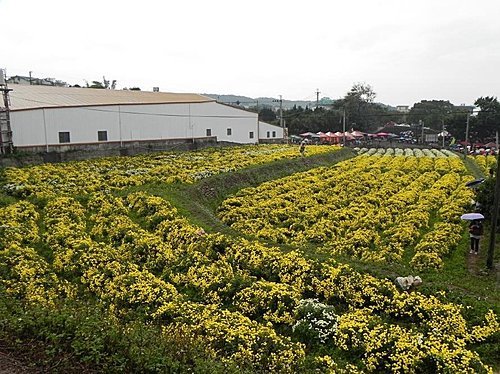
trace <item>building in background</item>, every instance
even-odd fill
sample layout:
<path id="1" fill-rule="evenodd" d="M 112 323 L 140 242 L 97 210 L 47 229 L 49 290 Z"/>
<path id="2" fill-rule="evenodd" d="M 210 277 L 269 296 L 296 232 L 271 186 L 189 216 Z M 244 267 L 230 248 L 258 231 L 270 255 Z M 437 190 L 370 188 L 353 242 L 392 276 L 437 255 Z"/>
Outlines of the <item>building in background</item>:
<path id="1" fill-rule="evenodd" d="M 23 76 L 15 75 L 17 76 L 12 76 L 7 79 L 8 84 L 31 85 L 53 86 L 62 87 L 66 87 L 69 85 L 65 82 L 61 81 L 54 78 L 37 78 L 29 76 Z"/>
<path id="2" fill-rule="evenodd" d="M 283 139 L 283 128 L 258 121 L 258 114 L 219 103 L 211 98 L 196 94 L 153 92 L 122 90 L 58 87 L 39 85 L 12 85 L 10 94 L 10 110 L 13 144 L 16 149 L 39 152 L 64 151 L 82 149 L 90 145 L 125 147 L 129 144 L 154 143 L 210 139 L 220 142 L 228 142 L 242 144 L 253 144 L 270 138 Z"/>

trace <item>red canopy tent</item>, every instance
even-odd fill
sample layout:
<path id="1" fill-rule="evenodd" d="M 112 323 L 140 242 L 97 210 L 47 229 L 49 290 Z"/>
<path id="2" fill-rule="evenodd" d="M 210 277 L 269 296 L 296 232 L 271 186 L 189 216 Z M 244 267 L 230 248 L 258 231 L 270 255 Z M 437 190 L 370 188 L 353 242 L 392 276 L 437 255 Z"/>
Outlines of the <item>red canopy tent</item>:
<path id="1" fill-rule="evenodd" d="M 324 134 L 326 138 L 324 139 L 327 141 L 331 143 L 339 143 L 339 139 L 342 137 L 340 137 L 334 133 L 330 131 L 328 131 L 328 132 Z"/>
<path id="2" fill-rule="evenodd" d="M 329 136 L 322 132 L 317 132 L 317 134 L 320 138 L 320 141 L 323 142 L 328 142 L 330 141 Z"/>
<path id="3" fill-rule="evenodd" d="M 362 138 L 366 135 L 365 134 L 357 130 L 355 130 L 351 132 L 352 135 L 357 138 Z"/>
<path id="4" fill-rule="evenodd" d="M 355 136 L 348 132 L 345 132 L 343 135 L 344 138 L 345 136 L 345 139 L 351 141 L 351 140 L 355 140 L 356 139 Z"/>

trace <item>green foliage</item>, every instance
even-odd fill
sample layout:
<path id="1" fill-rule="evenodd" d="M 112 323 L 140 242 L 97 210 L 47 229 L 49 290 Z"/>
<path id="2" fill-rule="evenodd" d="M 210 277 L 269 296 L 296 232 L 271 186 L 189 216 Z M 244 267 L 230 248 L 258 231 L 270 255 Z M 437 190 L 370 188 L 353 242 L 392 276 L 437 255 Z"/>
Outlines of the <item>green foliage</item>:
<path id="1" fill-rule="evenodd" d="M 479 139 L 491 141 L 494 141 L 495 132 L 500 130 L 500 104 L 496 97 L 491 97 L 487 96 L 485 97 L 481 97 L 476 100 L 475 105 L 481 109 L 477 116 L 477 120 L 471 129 L 471 133 L 475 135 Z"/>
<path id="2" fill-rule="evenodd" d="M 444 120 L 446 131 L 448 131 L 457 141 L 465 139 L 466 128 L 467 118 L 467 112 L 469 111 L 465 110 L 456 110 L 452 113 L 446 116 Z M 474 117 L 470 117 L 469 122 L 470 127 L 474 125 L 475 119 Z M 470 140 L 474 141 L 476 139 L 472 139 L 469 135 Z"/>
<path id="3" fill-rule="evenodd" d="M 44 356 L 39 357 L 38 365 L 58 363 L 60 372 L 74 371 L 75 360 L 85 364 L 90 371 L 142 373 L 147 372 L 191 372 L 218 373 L 236 372 L 235 368 L 223 364 L 206 356 L 203 347 L 192 337 L 180 330 L 164 333 L 159 327 L 145 323 L 139 319 L 129 323 L 120 322 L 105 311 L 101 305 L 89 300 L 85 302 L 60 301 L 53 309 L 34 305 L 27 305 L 8 297 L 0 289 L 0 339 L 10 340 L 10 336 L 15 336 L 20 350 L 25 344 L 41 343 L 45 348 Z M 61 364 L 65 357 L 71 357 Z"/>
<path id="4" fill-rule="evenodd" d="M 276 113 L 270 108 L 265 107 L 259 110 L 259 120 L 262 121 L 267 122 L 271 122 L 276 120 Z"/>
<path id="5" fill-rule="evenodd" d="M 88 88 L 101 89 L 115 89 L 116 87 L 117 81 L 115 80 L 111 81 L 111 82 L 108 80 L 103 76 L 103 81 L 92 81 L 92 83 L 90 86 L 88 83 L 86 84 Z"/>
<path id="6" fill-rule="evenodd" d="M 351 89 L 344 98 L 335 102 L 333 108 L 340 110 L 345 110 L 346 118 L 346 131 L 352 128 L 363 131 L 374 131 L 388 122 L 400 119 L 400 114 L 396 112 L 390 112 L 386 107 L 374 102 L 376 94 L 370 85 L 363 83 L 355 83 Z"/>
<path id="7" fill-rule="evenodd" d="M 289 129 L 290 134 L 297 134 L 308 131 L 314 132 L 325 131 L 343 131 L 344 109 L 346 117 L 346 132 L 352 128 L 364 131 L 373 131 L 391 120 L 398 121 L 401 117 L 400 113 L 390 111 L 384 106 L 374 102 L 376 95 L 371 86 L 366 84 L 356 83 L 346 95 L 344 98 L 336 101 L 326 100 L 331 107 L 327 109 L 321 107 L 314 109 L 294 106 L 292 109 L 284 111 L 284 118 Z"/>
<path id="8" fill-rule="evenodd" d="M 443 122 L 446 118 L 454 109 L 454 105 L 448 101 L 440 100 L 422 100 L 421 102 L 417 103 L 410 109 L 409 118 L 412 123 L 417 123 L 421 120 L 424 122 L 425 126 L 435 129 L 441 129 Z"/>
<path id="9" fill-rule="evenodd" d="M 384 314 L 389 300 L 402 301 L 389 282 L 355 274 L 346 267 L 324 272 L 322 267 L 309 269 L 309 264 L 293 251 L 282 256 L 278 248 L 267 254 L 259 252 L 260 246 L 244 249 L 229 244 L 230 240 L 198 230 L 176 230 L 177 224 L 182 224 L 165 204 L 154 205 L 157 196 L 161 196 L 175 205 L 178 212 L 189 214 L 189 218 L 218 231 L 217 222 L 213 215 L 216 203 L 246 185 L 253 185 L 323 163 L 330 164 L 350 155 L 351 151 L 346 148 L 334 155 L 282 161 L 209 177 L 194 185 L 152 183 L 127 188 L 116 193 L 124 199 L 96 198 L 81 203 L 93 208 L 94 222 L 89 229 L 103 240 L 120 240 L 119 252 L 97 245 L 93 250 L 103 256 L 99 263 L 114 280 L 101 290 L 100 301 L 95 301 L 89 294 L 77 301 L 54 299 L 54 303 L 48 307 L 21 302 L 8 297 L 0 288 L 0 338 L 19 339 L 19 344 L 29 344 L 36 341 L 42 345 L 50 367 L 57 365 L 60 372 L 77 371 L 70 365 L 85 365 L 89 372 L 183 372 L 224 373 L 252 371 L 265 372 L 268 364 L 278 356 L 277 364 L 289 361 L 290 366 L 275 366 L 274 372 L 329 372 L 336 372 L 339 364 L 349 372 L 350 364 L 362 365 L 369 358 L 378 371 L 384 371 L 383 362 L 397 362 L 398 357 L 386 356 L 386 351 L 397 352 L 401 343 L 403 357 L 411 357 L 414 338 L 413 327 L 405 326 L 407 320 L 394 317 L 406 310 L 413 310 L 412 305 L 393 305 L 392 313 Z M 158 229 L 168 237 L 176 252 L 175 268 L 182 271 L 161 274 L 177 282 L 175 287 L 190 290 L 183 296 L 198 301 L 212 296 L 221 302 L 220 306 L 178 303 L 174 314 L 170 305 L 160 314 L 162 326 L 155 325 L 160 321 L 151 319 L 141 305 L 156 305 L 157 294 L 139 286 L 149 284 L 156 290 L 163 282 L 150 282 L 149 271 L 174 267 L 169 247 L 157 245 L 150 232 Z M 450 269 L 445 267 L 443 272 L 425 272 L 423 289 L 433 296 L 443 289 L 453 289 L 457 284 L 468 294 L 472 277 L 462 271 L 459 277 L 449 277 Z M 105 223 L 109 212 L 123 211 L 122 218 L 126 218 L 126 207 L 135 211 L 114 235 L 102 235 L 95 230 L 98 222 Z M 284 340 L 294 342 L 301 341 L 307 348 L 307 367 L 303 367 L 298 355 L 282 358 Z M 475 303 L 476 296 L 491 295 L 491 290 L 476 294 L 474 289 L 462 304 L 467 305 L 468 323 L 475 317 L 481 323 Z M 352 329 L 348 325 L 352 321 L 349 308 L 357 304 L 369 307 L 366 311 L 378 316 L 372 323 L 369 314 L 361 314 Z M 480 353 L 497 365 L 498 338 L 491 339 Z M 121 264 L 130 253 L 141 269 L 123 277 Z M 384 268 L 375 264 L 368 264 L 363 273 L 379 272 L 379 279 L 398 271 L 394 266 Z M 322 290 L 321 301 L 308 299 L 299 304 L 295 286 L 306 297 L 319 297 L 317 292 L 305 286 L 313 276 L 314 284 Z M 437 371 L 436 362 L 426 361 L 415 367 L 422 372 Z M 87 253 L 71 241 L 65 240 L 61 249 L 73 249 Z M 104 306 L 112 296 L 119 313 L 115 314 Z M 454 251 L 456 271 L 463 266 L 463 253 L 458 256 Z M 382 322 L 403 321 L 384 333 L 386 329 Z M 244 352 L 257 352 L 258 362 L 251 362 Z M 38 200 L 45 214 L 51 212 L 51 205 Z M 61 199 L 62 207 L 77 206 L 77 202 Z M 246 336 L 256 336 L 256 345 L 246 344 Z M 224 257 L 233 259 L 232 266 L 222 267 Z M 216 335 L 212 345 L 217 351 L 208 351 L 207 342 Z M 116 295 L 140 301 L 127 304 Z M 140 196 L 151 200 L 150 204 L 138 204 Z M 144 194 L 131 195 L 132 191 L 147 191 L 155 197 Z M 349 345 L 346 352 L 340 350 L 339 341 Z M 351 349 L 350 337 L 360 340 Z M 273 337 L 271 327 L 282 335 L 278 338 Z M 259 329 L 246 316 L 261 323 Z M 230 310 L 231 306 L 238 307 L 241 315 Z M 492 302 L 481 301 L 482 307 L 487 308 Z M 253 283 L 256 277 L 264 277 L 265 281 Z M 186 319 L 187 324 L 178 323 L 175 318 Z M 482 278 L 481 283 L 491 283 L 489 278 Z M 379 286 L 385 282 L 387 288 L 384 292 Z M 80 211 L 71 221 L 83 216 Z M 153 295 L 146 301 L 141 295 Z M 103 206 L 107 201 L 110 207 L 107 211 Z M 205 322 L 195 324 L 196 317 Z M 237 306 L 230 303 L 234 299 L 238 300 Z M 189 329 L 189 322 L 198 327 Z M 69 261 L 70 266 L 81 261 Z M 160 264 L 157 268 L 145 264 Z M 101 216 L 94 214 L 102 208 Z M 442 294 L 444 302 L 450 301 Z M 346 262 L 356 261 L 347 257 Z M 36 276 L 45 274 L 39 270 Z M 339 322 L 344 314 L 343 325 Z"/>
<path id="10" fill-rule="evenodd" d="M 493 204 L 495 187 L 496 181 L 496 177 L 486 179 L 480 186 L 479 185 L 476 201 L 483 207 L 481 211 L 484 216 L 487 220 L 491 218 Z"/>
<path id="11" fill-rule="evenodd" d="M 469 132 L 468 137 L 471 142 L 479 142 L 486 143 L 495 141 L 496 131 L 500 130 L 500 104 L 495 97 L 479 97 L 474 104 L 479 110 L 476 116 L 469 116 Z M 457 139 L 465 139 L 466 126 L 467 120 L 467 113 L 471 113 L 471 107 L 455 107 L 454 110 L 444 117 L 446 129 Z"/>

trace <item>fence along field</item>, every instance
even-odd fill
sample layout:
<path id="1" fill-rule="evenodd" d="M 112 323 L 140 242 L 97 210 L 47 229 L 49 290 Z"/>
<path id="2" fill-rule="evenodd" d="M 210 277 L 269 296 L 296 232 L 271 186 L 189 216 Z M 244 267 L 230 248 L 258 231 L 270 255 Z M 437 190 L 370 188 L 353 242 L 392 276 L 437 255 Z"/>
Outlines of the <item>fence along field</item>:
<path id="1" fill-rule="evenodd" d="M 195 183 L 194 175 L 207 177 L 213 172 L 222 172 L 282 157 L 296 157 L 297 149 L 261 148 L 264 160 L 244 147 L 226 150 L 220 154 L 197 153 L 110 160 L 5 170 L 4 190 L 16 198 L 5 197 L 0 212 L 5 219 L 0 240 L 0 265 L 2 302 L 3 335 L 16 334 L 22 339 L 37 339 L 101 370 L 178 370 L 308 372 L 312 370 L 340 372 L 492 372 L 482 356 L 488 358 L 500 338 L 498 318 L 494 312 L 452 302 L 443 292 L 435 295 L 401 291 L 391 281 L 354 270 L 350 265 L 333 260 L 314 260 L 301 253 L 301 243 L 314 243 L 328 255 L 343 251 L 366 261 L 402 261 L 401 254 L 411 243 L 398 244 L 404 237 L 395 237 L 395 226 L 417 245 L 444 238 L 429 233 L 461 228 L 449 211 L 441 210 L 443 197 L 455 209 L 462 209 L 469 192 L 460 187 L 469 178 L 458 158 L 404 156 L 405 162 L 398 161 L 398 155 L 360 156 L 329 168 L 321 168 L 264 184 L 253 191 L 255 208 L 247 201 L 248 190 L 225 201 L 220 210 L 221 216 L 245 205 L 246 210 L 233 211 L 233 227 L 245 213 L 253 225 L 256 220 L 265 226 L 254 234 L 270 240 L 287 241 L 297 249 L 285 252 L 257 240 L 206 232 L 192 224 L 167 201 L 148 192 L 147 183 L 180 183 L 178 175 L 186 182 Z M 312 229 L 331 218 L 340 225 L 330 237 L 317 236 Z M 393 247 L 376 257 L 377 250 L 361 240 L 364 223 L 378 245 Z M 331 200 L 332 191 L 346 198 L 333 207 L 340 215 L 329 217 L 327 209 L 317 209 Z M 103 312 L 99 319 L 77 318 L 89 303 Z M 219 162 L 215 171 L 192 168 L 211 157 Z M 264 215 L 256 217 L 265 194 L 275 206 Z M 450 242 L 447 250 L 432 257 L 431 266 L 440 265 L 454 244 Z M 304 188 L 309 192 L 305 201 L 291 192 Z M 362 244 L 342 242 L 342 237 L 357 236 Z M 125 186 L 144 186 L 143 190 L 125 194 Z M 284 216 L 297 218 L 286 227 L 281 227 Z M 272 236 L 273 227 L 279 234 L 286 228 L 290 234 Z M 421 188 L 429 189 L 431 197 L 425 198 Z M 422 217 L 427 218 L 426 224 L 415 227 Z M 399 213 L 414 224 L 406 226 Z M 350 201 L 344 185 L 353 190 Z M 396 194 L 406 203 L 397 205 Z M 352 226 L 339 224 L 344 217 Z M 360 204 L 363 195 L 369 203 Z"/>

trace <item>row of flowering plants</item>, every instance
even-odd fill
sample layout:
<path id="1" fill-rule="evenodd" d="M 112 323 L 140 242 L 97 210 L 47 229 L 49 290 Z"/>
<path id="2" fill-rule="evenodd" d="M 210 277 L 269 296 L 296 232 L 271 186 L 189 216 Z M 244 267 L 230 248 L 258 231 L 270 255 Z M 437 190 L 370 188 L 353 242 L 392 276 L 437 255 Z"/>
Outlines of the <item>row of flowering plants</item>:
<path id="1" fill-rule="evenodd" d="M 249 145 L 226 148 L 211 148 L 190 152 L 169 152 L 140 155 L 132 157 L 116 157 L 73 162 L 69 164 L 46 164 L 22 168 L 6 168 L 4 172 L 6 181 L 2 188 L 8 193 L 19 197 L 36 196 L 42 198 L 49 196 L 65 194 L 65 195 L 86 194 L 105 189 L 119 189 L 127 186 L 142 185 L 148 183 L 173 183 L 177 182 L 192 183 L 216 174 L 237 170 L 254 165 L 263 164 L 279 160 L 301 157 L 297 147 L 292 145 Z M 308 157 L 337 151 L 340 147 L 321 145 L 308 147 Z"/>
<path id="2" fill-rule="evenodd" d="M 292 244 L 298 246 L 311 243 L 329 253 L 353 256 L 369 261 L 386 262 L 401 261 L 406 250 L 416 250 L 412 264 L 419 268 L 439 268 L 442 264 L 442 257 L 455 248 L 464 230 L 458 219 L 470 203 L 473 194 L 464 184 L 472 178 L 467 172 L 460 158 L 443 152 L 426 150 L 411 150 L 411 155 L 405 150 L 374 149 L 361 152 L 360 156 L 329 167 L 318 168 L 243 190 L 223 202 L 218 210 L 218 215 L 223 222 L 249 235 L 275 242 Z M 428 233 L 422 238 L 423 231 Z"/>
<path id="3" fill-rule="evenodd" d="M 490 170 L 492 170 L 496 171 L 497 164 L 496 157 L 495 155 L 478 155 L 470 156 L 471 155 L 467 156 L 469 159 L 474 160 L 479 167 L 482 173 L 486 176 L 490 175 Z"/>
<path id="4" fill-rule="evenodd" d="M 418 292 L 401 292 L 391 281 L 358 272 L 348 265 L 331 260 L 321 261 L 307 258 L 297 250 L 283 252 L 276 247 L 253 240 L 206 232 L 183 217 L 167 200 L 144 192 L 113 194 L 113 186 L 76 198 L 64 194 L 48 196 L 36 205 L 25 200 L 0 208 L 2 216 L 7 218 L 0 244 L 0 290 L 27 303 L 47 305 L 48 314 L 58 297 L 78 301 L 84 297 L 95 298 L 118 321 L 134 319 L 145 324 L 161 326 L 161 337 L 180 331 L 197 339 L 206 356 L 250 372 L 480 372 L 492 372 L 475 350 L 478 345 L 498 343 L 499 327 L 498 317 L 490 310 L 477 322 L 467 321 L 463 306 L 446 301 L 446 295 L 426 296 Z M 349 184 L 360 194 L 370 195 L 369 187 L 382 190 L 368 197 L 375 204 L 383 193 L 392 196 L 406 189 L 405 200 L 410 204 L 433 205 L 430 215 L 446 217 L 448 223 L 456 223 L 448 211 L 442 211 L 438 200 L 452 191 L 444 163 L 461 179 L 459 167 L 445 157 L 443 163 L 408 160 L 408 164 L 386 155 L 360 158 L 338 166 L 337 174 L 353 172 L 343 179 L 331 181 L 329 167 L 306 174 L 312 189 L 318 175 L 341 192 L 341 183 L 347 183 L 371 169 L 370 164 L 377 164 L 375 174 L 363 176 L 363 182 Z M 351 201 L 338 205 L 356 224 L 356 234 L 368 249 L 371 244 L 362 234 L 363 210 L 349 211 Z M 389 229 L 395 225 L 389 221 L 403 208 L 395 197 L 392 203 L 379 218 L 380 228 Z M 420 212 L 415 208 L 404 214 L 419 228 Z M 433 188 L 432 198 L 422 199 L 418 186 Z M 287 181 L 279 180 L 274 188 L 285 194 Z M 383 187 L 383 180 L 398 180 L 399 185 Z M 398 243 L 389 234 L 378 239 Z M 429 218 L 425 228 L 436 226 Z M 390 171 L 395 163 L 401 169 Z M 349 225 L 338 228 L 349 232 Z M 325 252 L 335 250 L 325 245 Z M 314 198 L 326 199 L 327 194 Z"/>

